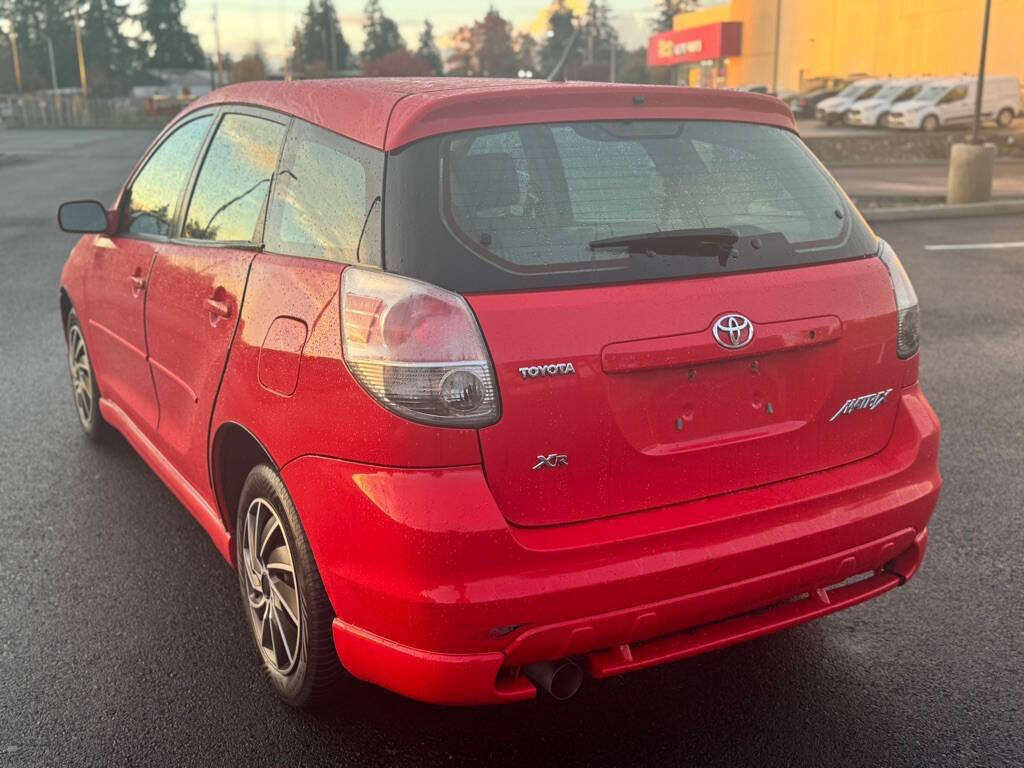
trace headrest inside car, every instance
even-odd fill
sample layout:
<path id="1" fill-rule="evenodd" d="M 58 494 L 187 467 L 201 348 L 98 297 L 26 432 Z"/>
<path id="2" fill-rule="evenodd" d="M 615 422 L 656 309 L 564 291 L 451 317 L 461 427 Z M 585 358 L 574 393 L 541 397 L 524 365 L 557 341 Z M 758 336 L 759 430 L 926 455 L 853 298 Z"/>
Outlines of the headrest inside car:
<path id="1" fill-rule="evenodd" d="M 519 178 L 513 157 L 505 152 L 474 154 L 453 158 L 452 168 L 457 187 L 457 194 L 464 203 L 480 211 L 506 207 L 518 204 L 520 200 L 520 191 Z"/>

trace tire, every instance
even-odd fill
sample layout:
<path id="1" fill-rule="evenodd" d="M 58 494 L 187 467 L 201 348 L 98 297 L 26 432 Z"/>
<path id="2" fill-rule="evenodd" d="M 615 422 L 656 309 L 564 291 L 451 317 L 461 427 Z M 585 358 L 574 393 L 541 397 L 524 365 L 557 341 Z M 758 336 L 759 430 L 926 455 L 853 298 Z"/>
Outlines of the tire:
<path id="1" fill-rule="evenodd" d="M 926 132 L 933 132 L 937 130 L 939 126 L 939 121 L 937 116 L 933 115 L 928 115 L 922 120 L 921 129 Z"/>
<path id="2" fill-rule="evenodd" d="M 876 128 L 887 128 L 888 124 L 889 112 L 881 112 L 876 121 Z"/>
<path id="3" fill-rule="evenodd" d="M 65 332 L 68 355 L 69 370 L 76 413 L 83 432 L 90 441 L 101 442 L 110 434 L 111 429 L 102 417 L 99 407 L 100 394 L 80 322 L 73 308 L 68 315 Z"/>
<path id="4" fill-rule="evenodd" d="M 235 550 L 243 609 L 264 670 L 276 692 L 285 702 L 296 707 L 320 706 L 335 701 L 347 686 L 350 679 L 338 660 L 333 640 L 332 625 L 335 614 L 324 589 L 316 564 L 293 503 L 280 477 L 273 468 L 261 463 L 251 470 L 243 486 L 236 521 Z"/>
<path id="5" fill-rule="evenodd" d="M 1010 108 L 1005 108 L 998 113 L 996 121 L 998 126 L 1001 128 L 1009 128 L 1015 117 L 1014 111 Z"/>

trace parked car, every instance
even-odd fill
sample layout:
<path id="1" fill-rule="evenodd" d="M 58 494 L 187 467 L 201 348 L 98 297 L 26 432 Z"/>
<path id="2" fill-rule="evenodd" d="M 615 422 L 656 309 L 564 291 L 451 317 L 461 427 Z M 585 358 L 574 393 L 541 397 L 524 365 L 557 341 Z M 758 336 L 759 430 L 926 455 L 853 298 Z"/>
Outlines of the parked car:
<path id="1" fill-rule="evenodd" d="M 62 271 L 60 297 L 77 419 L 90 439 L 118 430 L 193 514 L 238 575 L 240 605 L 271 685 L 291 705 L 306 705 L 343 695 L 348 674 L 431 703 L 481 704 L 574 694 L 585 670 L 599 678 L 677 660 L 824 616 L 903 585 L 921 564 L 938 490 L 939 424 L 918 383 L 919 308 L 912 284 L 891 247 L 877 238 L 799 137 L 791 113 L 777 99 L 725 90 L 444 78 L 243 83 L 218 90 L 189 105 L 154 141 L 109 209 L 94 200 L 65 203 L 57 213 L 63 230 L 83 233 Z"/>
<path id="2" fill-rule="evenodd" d="M 933 131 L 944 126 L 967 125 L 973 120 L 976 99 L 977 77 L 956 77 L 939 80 L 922 90 L 918 96 L 890 111 L 889 126 L 894 128 Z M 1011 76 L 985 77 L 982 93 L 981 117 L 993 121 L 1000 127 L 1010 127 L 1021 107 L 1021 88 L 1019 78 Z"/>
<path id="3" fill-rule="evenodd" d="M 846 114 L 857 102 L 873 98 L 881 89 L 886 81 L 877 79 L 861 79 L 847 86 L 834 97 L 820 101 L 815 110 L 815 117 L 827 125 L 832 125 L 845 122 Z"/>
<path id="4" fill-rule="evenodd" d="M 810 89 L 790 96 L 787 102 L 795 117 L 800 118 L 814 117 L 816 109 L 819 103 L 834 96 L 840 92 L 841 87 L 833 86 L 829 87 Z"/>
<path id="5" fill-rule="evenodd" d="M 931 80 L 926 78 L 905 78 L 889 80 L 874 97 L 858 101 L 848 110 L 845 116 L 847 124 L 856 126 L 883 127 L 887 126 L 889 113 L 894 106 L 914 99 Z"/>

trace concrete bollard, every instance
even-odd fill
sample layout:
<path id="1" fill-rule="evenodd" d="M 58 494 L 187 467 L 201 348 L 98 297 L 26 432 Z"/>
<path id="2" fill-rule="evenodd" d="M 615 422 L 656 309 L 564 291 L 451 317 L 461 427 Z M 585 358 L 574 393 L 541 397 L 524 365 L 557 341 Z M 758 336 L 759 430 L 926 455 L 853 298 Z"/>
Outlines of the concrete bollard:
<path id="1" fill-rule="evenodd" d="M 978 144 L 957 143 L 952 145 L 950 157 L 946 204 L 982 202 L 989 201 L 992 196 L 994 161 L 996 154 L 996 148 L 992 143 Z"/>

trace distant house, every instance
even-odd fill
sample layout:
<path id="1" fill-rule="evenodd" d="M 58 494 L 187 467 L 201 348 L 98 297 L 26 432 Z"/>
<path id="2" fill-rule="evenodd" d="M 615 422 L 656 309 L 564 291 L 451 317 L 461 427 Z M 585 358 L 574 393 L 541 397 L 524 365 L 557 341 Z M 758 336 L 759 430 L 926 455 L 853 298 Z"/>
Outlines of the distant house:
<path id="1" fill-rule="evenodd" d="M 188 99 L 197 97 L 207 93 L 213 89 L 211 73 L 206 70 L 160 69 L 151 69 L 139 73 L 132 79 L 131 92 L 133 98 L 140 99 L 164 98 L 179 99 Z"/>

